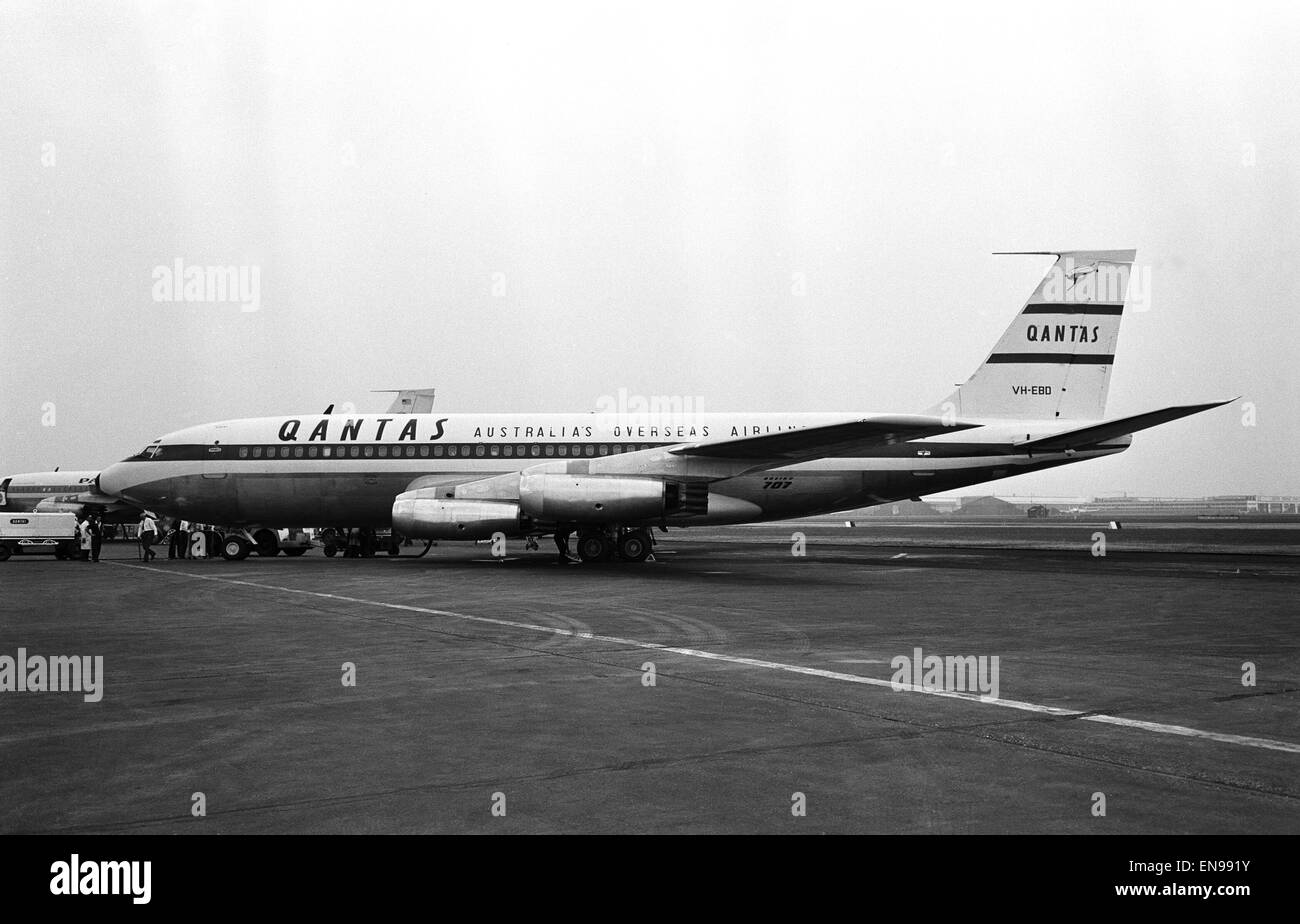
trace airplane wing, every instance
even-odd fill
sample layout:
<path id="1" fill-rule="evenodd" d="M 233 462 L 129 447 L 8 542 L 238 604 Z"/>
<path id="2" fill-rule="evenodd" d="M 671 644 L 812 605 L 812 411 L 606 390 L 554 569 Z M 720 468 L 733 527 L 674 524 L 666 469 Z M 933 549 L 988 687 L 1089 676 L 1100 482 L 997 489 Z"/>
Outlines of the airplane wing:
<path id="1" fill-rule="evenodd" d="M 1230 403 L 1235 399 L 1196 405 L 1171 407 L 1063 432 L 1050 436 L 1015 443 L 1015 448 L 1036 451 L 1060 451 L 1094 445 L 1109 439 L 1130 434 L 1187 416 Z"/>
<path id="2" fill-rule="evenodd" d="M 123 505 L 123 503 L 119 498 L 96 491 L 91 491 L 77 494 L 72 502 L 77 504 L 86 505 L 110 506 L 117 505 Z"/>
<path id="3" fill-rule="evenodd" d="M 43 498 L 34 508 L 38 512 L 78 510 L 87 506 L 110 507 L 126 507 L 130 506 L 117 497 L 91 490 L 73 495 L 56 495 Z"/>
<path id="4" fill-rule="evenodd" d="M 946 421 L 939 417 L 915 415 L 887 415 L 834 424 L 732 439 L 688 444 L 672 448 L 668 451 L 676 455 L 759 462 L 769 461 L 782 465 L 819 458 L 832 454 L 851 454 L 858 449 L 864 450 L 979 427 L 976 423 Z"/>
<path id="5" fill-rule="evenodd" d="M 968 422 L 947 422 L 938 416 L 888 415 L 826 425 L 739 438 L 672 445 L 601 457 L 564 460 L 554 459 L 529 467 L 521 474 L 620 475 L 675 479 L 687 482 L 707 482 L 808 461 L 838 453 L 847 454 L 939 434 L 975 428 L 982 425 Z M 480 499 L 517 499 L 521 473 L 516 471 L 483 478 L 469 473 L 421 477 L 407 486 L 407 492 L 426 491 L 439 498 Z"/>

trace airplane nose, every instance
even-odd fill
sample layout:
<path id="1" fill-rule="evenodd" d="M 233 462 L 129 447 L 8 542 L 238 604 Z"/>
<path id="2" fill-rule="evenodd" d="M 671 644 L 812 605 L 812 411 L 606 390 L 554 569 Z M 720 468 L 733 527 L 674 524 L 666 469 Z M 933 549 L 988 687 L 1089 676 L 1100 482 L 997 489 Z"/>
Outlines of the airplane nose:
<path id="1" fill-rule="evenodd" d="M 133 485 L 135 480 L 129 473 L 130 466 L 120 462 L 109 466 L 100 473 L 97 480 L 99 489 L 102 493 L 121 498 Z"/>

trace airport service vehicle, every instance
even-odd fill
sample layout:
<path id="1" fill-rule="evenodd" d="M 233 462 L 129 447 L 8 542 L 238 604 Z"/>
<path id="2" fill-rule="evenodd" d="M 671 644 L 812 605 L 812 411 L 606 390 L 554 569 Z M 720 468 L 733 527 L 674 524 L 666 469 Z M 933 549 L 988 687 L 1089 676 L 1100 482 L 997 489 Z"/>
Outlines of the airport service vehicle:
<path id="1" fill-rule="evenodd" d="M 76 517 L 71 513 L 39 513 L 30 512 L 20 514 L 0 513 L 0 561 L 4 561 L 14 554 L 53 553 L 57 559 L 63 560 L 76 557 L 79 551 L 79 542 Z"/>
<path id="2" fill-rule="evenodd" d="M 299 415 L 222 421 L 172 432 L 101 473 L 96 485 L 104 493 L 168 514 L 236 525 L 346 524 L 351 528 L 391 528 L 405 537 L 432 540 L 484 540 L 497 534 L 534 541 L 541 535 L 575 531 L 582 560 L 644 560 L 651 552 L 654 528 L 757 522 L 823 514 L 907 499 L 1118 453 L 1130 447 L 1133 433 L 1229 402 L 1176 406 L 1114 420 L 1104 414 L 1134 250 L 1062 251 L 983 363 L 947 398 L 922 413 L 660 413 Z M 228 541 L 222 551 L 232 560 L 246 557 L 249 544 Z"/>
<path id="3" fill-rule="evenodd" d="M 190 551 L 205 557 L 224 555 L 227 544 L 233 543 L 232 550 L 245 557 L 250 551 L 267 558 L 282 554 L 291 557 L 298 557 L 306 553 L 314 544 L 307 531 L 298 528 L 236 527 L 216 526 L 202 529 L 203 543 L 201 550 L 197 545 L 191 524 Z"/>
<path id="4" fill-rule="evenodd" d="M 253 544 L 252 550 L 262 557 L 273 557 L 283 552 L 286 556 L 295 557 L 303 555 L 313 546 L 310 536 L 302 528 L 286 528 L 274 529 L 262 526 L 249 530 Z M 236 535 L 236 531 L 229 532 L 223 531 L 222 545 Z M 245 542 L 243 530 L 237 530 L 238 538 Z"/>
<path id="5" fill-rule="evenodd" d="M 317 539 L 327 557 L 341 555 L 345 558 L 373 557 L 382 549 L 390 556 L 400 555 L 402 539 L 394 535 L 391 529 L 353 529 L 338 527 L 328 527 L 318 531 Z"/>

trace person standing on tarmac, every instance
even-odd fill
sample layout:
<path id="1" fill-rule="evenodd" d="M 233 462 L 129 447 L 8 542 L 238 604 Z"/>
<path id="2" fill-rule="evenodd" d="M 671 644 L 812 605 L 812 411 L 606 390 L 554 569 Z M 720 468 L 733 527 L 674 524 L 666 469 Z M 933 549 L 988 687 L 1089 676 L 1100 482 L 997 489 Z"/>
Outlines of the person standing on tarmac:
<path id="1" fill-rule="evenodd" d="M 572 560 L 568 553 L 568 546 L 569 540 L 572 530 L 571 526 L 557 526 L 554 536 L 554 540 L 558 551 L 558 562 L 562 564 L 570 563 Z"/>
<path id="2" fill-rule="evenodd" d="M 89 518 L 87 517 L 82 519 L 78 522 L 77 531 L 79 539 L 80 557 L 81 561 L 89 561 L 93 544 L 92 535 L 89 524 Z"/>
<path id="3" fill-rule="evenodd" d="M 98 515 L 89 517 L 91 537 L 91 560 L 97 563 L 100 559 L 100 553 L 102 544 L 103 532 L 102 523 Z"/>
<path id="4" fill-rule="evenodd" d="M 147 512 L 142 512 L 140 520 L 139 539 L 143 560 L 147 563 L 156 558 L 156 554 L 151 548 L 157 538 L 157 524 L 153 517 Z"/>
<path id="5" fill-rule="evenodd" d="M 168 560 L 184 559 L 187 545 L 187 532 L 183 521 L 178 519 L 173 522 L 173 527 L 169 537 Z"/>

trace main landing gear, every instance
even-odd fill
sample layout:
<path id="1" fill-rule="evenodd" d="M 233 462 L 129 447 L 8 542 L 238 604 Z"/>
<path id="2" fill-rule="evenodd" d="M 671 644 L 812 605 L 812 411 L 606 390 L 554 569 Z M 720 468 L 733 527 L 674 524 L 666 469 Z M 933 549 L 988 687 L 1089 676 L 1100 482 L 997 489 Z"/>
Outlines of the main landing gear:
<path id="1" fill-rule="evenodd" d="M 647 529 L 620 530 L 616 533 L 609 530 L 579 530 L 577 549 L 579 558 L 584 562 L 605 562 L 617 559 L 630 562 L 643 562 L 649 557 L 653 549 L 653 537 Z"/>

